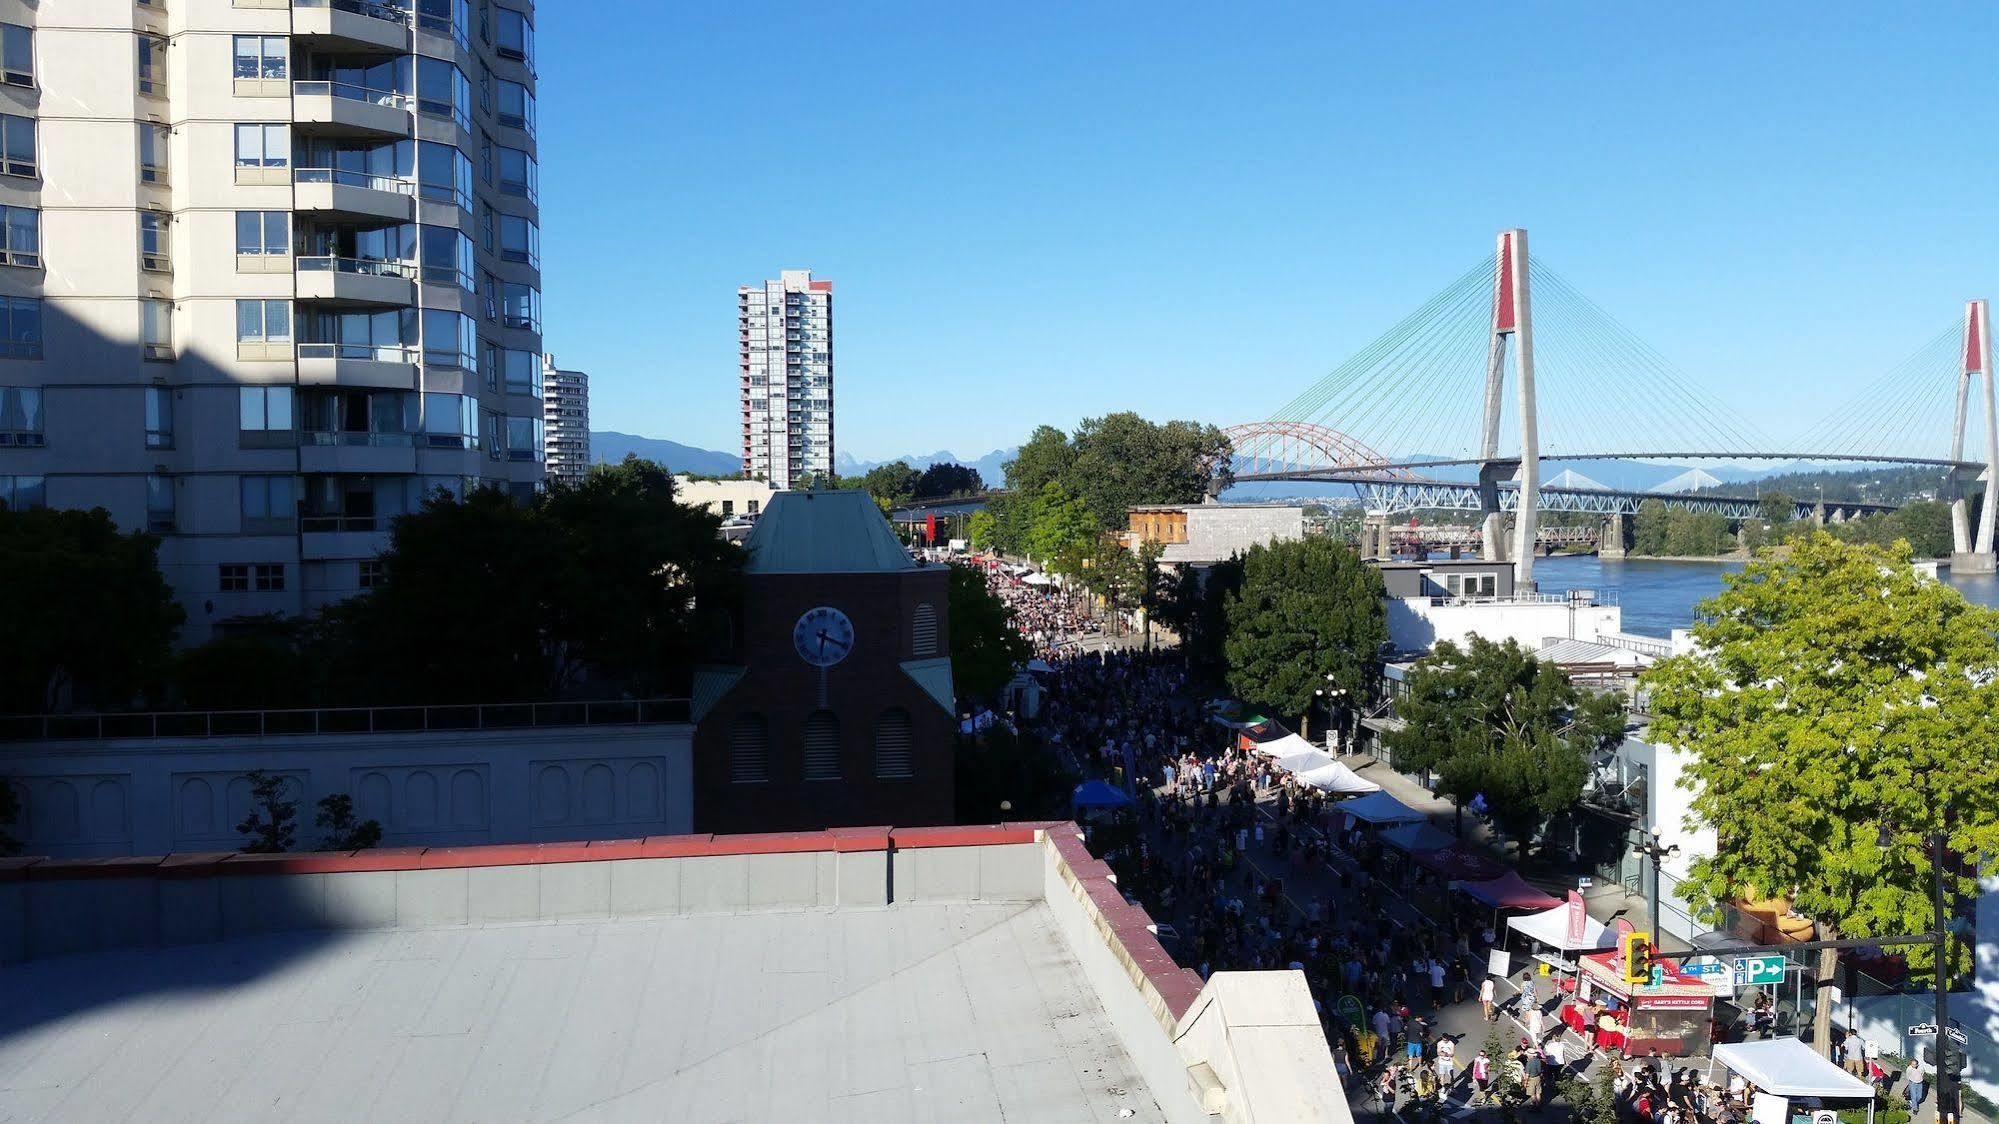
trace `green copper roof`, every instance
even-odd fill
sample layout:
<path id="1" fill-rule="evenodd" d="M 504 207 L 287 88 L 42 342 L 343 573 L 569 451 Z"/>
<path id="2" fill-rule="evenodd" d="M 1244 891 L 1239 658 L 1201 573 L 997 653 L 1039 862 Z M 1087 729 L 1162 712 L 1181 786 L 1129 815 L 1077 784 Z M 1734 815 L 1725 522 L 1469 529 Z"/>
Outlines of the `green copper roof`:
<path id="1" fill-rule="evenodd" d="M 870 496 L 860 491 L 790 491 L 774 494 L 745 544 L 750 556 L 745 571 L 754 574 L 897 572 L 917 568 Z"/>
<path id="2" fill-rule="evenodd" d="M 900 667 L 948 713 L 955 713 L 955 693 L 949 657 L 939 657 L 902 661 Z"/>

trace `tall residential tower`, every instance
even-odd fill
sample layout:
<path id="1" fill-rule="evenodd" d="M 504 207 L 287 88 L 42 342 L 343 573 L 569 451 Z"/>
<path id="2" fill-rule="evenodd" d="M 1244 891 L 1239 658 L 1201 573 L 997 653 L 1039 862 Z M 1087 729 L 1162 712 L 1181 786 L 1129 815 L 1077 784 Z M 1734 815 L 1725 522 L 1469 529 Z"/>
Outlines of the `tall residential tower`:
<path id="1" fill-rule="evenodd" d="M 589 425 L 588 377 L 584 371 L 562 369 L 557 366 L 553 355 L 545 355 L 544 362 L 545 437 L 547 454 L 546 467 L 548 480 L 574 486 L 581 483 L 591 464 Z"/>
<path id="2" fill-rule="evenodd" d="M 779 279 L 739 288 L 739 323 L 743 475 L 766 480 L 779 489 L 789 489 L 814 474 L 831 475 L 834 459 L 832 331 L 831 326 L 832 281 L 814 280 L 807 270 L 784 270 Z"/>
<path id="3" fill-rule="evenodd" d="M 188 638 L 198 641 L 237 617 L 307 610 L 370 586 L 390 519 L 434 491 L 486 482 L 529 491 L 543 478 L 543 425 L 533 10 L 529 0 L 372 0 L 364 4 L 269 0 L 0 0 L 0 481 L 0 503 L 107 509 L 121 527 L 159 532 L 162 564 L 189 613 Z"/>

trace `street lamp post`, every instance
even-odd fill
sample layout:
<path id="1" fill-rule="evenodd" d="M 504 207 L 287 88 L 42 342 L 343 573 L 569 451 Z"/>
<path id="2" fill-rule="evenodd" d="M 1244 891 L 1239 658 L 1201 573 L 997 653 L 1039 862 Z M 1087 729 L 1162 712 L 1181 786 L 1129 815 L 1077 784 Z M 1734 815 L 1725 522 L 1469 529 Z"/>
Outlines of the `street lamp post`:
<path id="1" fill-rule="evenodd" d="M 1651 869 L 1650 910 L 1654 947 L 1662 947 L 1664 934 L 1660 903 L 1661 893 L 1661 863 L 1664 858 L 1676 853 L 1679 849 L 1677 845 L 1661 846 L 1659 829 L 1653 828 L 1634 850 L 1640 855 L 1650 859 Z"/>

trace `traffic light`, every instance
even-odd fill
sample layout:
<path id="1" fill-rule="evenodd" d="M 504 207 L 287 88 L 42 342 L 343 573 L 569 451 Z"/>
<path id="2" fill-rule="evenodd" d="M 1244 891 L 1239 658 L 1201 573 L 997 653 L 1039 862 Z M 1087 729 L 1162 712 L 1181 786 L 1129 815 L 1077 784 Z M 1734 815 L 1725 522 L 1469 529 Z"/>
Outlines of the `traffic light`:
<path id="1" fill-rule="evenodd" d="M 1622 934 L 1623 979 L 1627 984 L 1638 985 L 1650 983 L 1654 952 L 1647 932 L 1634 931 Z"/>

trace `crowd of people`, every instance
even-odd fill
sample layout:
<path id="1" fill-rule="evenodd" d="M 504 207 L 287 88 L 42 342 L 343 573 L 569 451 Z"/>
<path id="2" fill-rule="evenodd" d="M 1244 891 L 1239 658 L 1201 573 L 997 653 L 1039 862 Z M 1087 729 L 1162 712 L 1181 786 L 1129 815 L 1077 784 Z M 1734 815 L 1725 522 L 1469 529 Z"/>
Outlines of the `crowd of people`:
<path id="1" fill-rule="evenodd" d="M 993 558 L 983 563 L 989 589 L 1013 611 L 1015 628 L 1033 645 L 1037 657 L 1048 658 L 1075 645 L 1085 638 L 1099 634 L 1102 626 L 1083 599 L 1066 595 L 1049 586 L 1030 584 L 1025 580 L 1027 573 L 1016 573 Z"/>
<path id="2" fill-rule="evenodd" d="M 1234 730 L 1210 719 L 1179 650 L 1082 650 L 1073 643 L 1083 615 L 1003 571 L 990 577 L 1049 663 L 1041 712 L 1025 722 L 1081 775 L 1103 778 L 1132 796 L 1131 807 L 1086 821 L 1092 849 L 1118 872 L 1119 883 L 1149 911 L 1175 960 L 1198 971 L 1294 969 L 1304 973 L 1346 1090 L 1383 1112 L 1438 1118 L 1454 1099 L 1470 1106 L 1546 1107 L 1562 1080 L 1582 1073 L 1597 1055 L 1551 1016 L 1531 974 L 1514 986 L 1484 974 L 1496 919 L 1453 894 L 1411 894 L 1420 872 L 1404 869 L 1403 858 L 1334 810 L 1337 803 L 1240 746 Z M 1613 1105 L 1626 1124 L 1741 1124 L 1755 1093 L 1739 1080 L 1720 1086 L 1657 1058 L 1626 1062 L 1611 1058 Z M 1479 1008 L 1454 1012 L 1455 1033 L 1443 1024 L 1445 1011 L 1476 998 Z"/>

